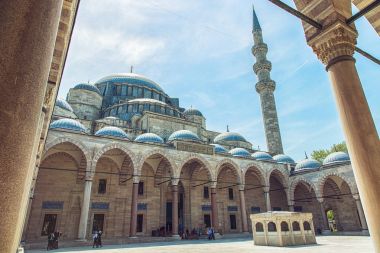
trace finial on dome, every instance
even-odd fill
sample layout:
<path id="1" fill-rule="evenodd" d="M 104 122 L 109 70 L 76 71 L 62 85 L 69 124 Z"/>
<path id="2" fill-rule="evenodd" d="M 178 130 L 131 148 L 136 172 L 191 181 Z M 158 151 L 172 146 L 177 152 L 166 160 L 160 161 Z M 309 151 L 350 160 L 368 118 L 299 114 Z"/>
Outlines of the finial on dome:
<path id="1" fill-rule="evenodd" d="M 254 8 L 254 6 L 252 3 L 253 17 L 253 31 L 260 31 L 262 30 L 257 16 Z"/>
<path id="2" fill-rule="evenodd" d="M 305 155 L 305 159 L 308 159 L 308 155 L 307 155 L 306 151 L 304 151 Z"/>
<path id="3" fill-rule="evenodd" d="M 133 73 L 133 65 L 131 65 L 130 69 L 130 73 Z"/>
<path id="4" fill-rule="evenodd" d="M 229 132 L 229 126 L 227 124 L 227 132 Z"/>
<path id="5" fill-rule="evenodd" d="M 258 144 L 258 151 L 260 151 L 260 146 Z"/>

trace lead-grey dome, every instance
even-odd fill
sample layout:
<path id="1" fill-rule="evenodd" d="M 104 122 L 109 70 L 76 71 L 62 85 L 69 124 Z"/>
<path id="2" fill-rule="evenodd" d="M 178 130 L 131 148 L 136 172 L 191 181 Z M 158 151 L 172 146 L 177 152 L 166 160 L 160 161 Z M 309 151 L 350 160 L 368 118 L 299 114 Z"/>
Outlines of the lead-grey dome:
<path id="1" fill-rule="evenodd" d="M 68 130 L 72 131 L 85 133 L 87 130 L 85 126 L 84 126 L 79 122 L 75 120 L 66 118 L 64 118 L 55 121 L 51 123 L 49 128 L 52 129 L 57 129 Z"/>
<path id="2" fill-rule="evenodd" d="M 198 136 L 194 133 L 188 130 L 180 130 L 171 134 L 168 139 L 169 142 L 176 140 L 189 141 L 193 141 L 200 142 L 200 140 Z"/>

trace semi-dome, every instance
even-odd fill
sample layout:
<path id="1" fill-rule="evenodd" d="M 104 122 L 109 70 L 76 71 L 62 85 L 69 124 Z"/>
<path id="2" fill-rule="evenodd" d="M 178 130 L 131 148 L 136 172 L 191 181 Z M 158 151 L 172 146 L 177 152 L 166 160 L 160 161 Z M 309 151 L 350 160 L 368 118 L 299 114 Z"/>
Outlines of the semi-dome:
<path id="1" fill-rule="evenodd" d="M 121 129 L 117 127 L 111 126 L 107 126 L 102 128 L 95 133 L 96 136 L 105 136 L 121 138 L 125 139 L 129 139 L 129 136 Z"/>
<path id="2" fill-rule="evenodd" d="M 60 98 L 57 98 L 56 101 L 55 106 L 57 106 L 65 110 L 67 110 L 73 112 L 73 110 L 69 103 L 66 101 Z"/>
<path id="3" fill-rule="evenodd" d="M 180 130 L 175 132 L 174 132 L 169 136 L 168 141 L 170 142 L 175 140 L 190 141 L 195 141 L 199 142 L 200 140 L 198 136 L 194 133 L 188 130 Z"/>
<path id="4" fill-rule="evenodd" d="M 91 84 L 87 83 L 80 83 L 76 85 L 75 85 L 73 89 L 79 89 L 86 90 L 98 93 L 100 96 L 101 94 L 101 93 L 99 89 L 95 86 Z"/>
<path id="5" fill-rule="evenodd" d="M 203 114 L 197 109 L 194 108 L 190 108 L 184 111 L 184 113 L 185 115 L 190 116 L 202 116 L 203 118 Z"/>
<path id="6" fill-rule="evenodd" d="M 132 73 L 121 73 L 117 74 L 112 74 L 108 76 L 102 78 L 95 83 L 97 84 L 109 82 L 122 83 L 124 82 L 130 84 L 134 84 L 136 85 L 145 87 L 163 92 L 163 90 L 158 84 L 144 76 L 138 74 Z"/>
<path id="7" fill-rule="evenodd" d="M 228 151 L 226 148 L 219 144 L 212 144 L 210 145 L 214 146 L 215 153 L 227 153 Z"/>
<path id="8" fill-rule="evenodd" d="M 317 169 L 322 165 L 317 160 L 309 158 L 307 158 L 297 163 L 297 165 L 295 167 L 295 171 L 311 169 Z"/>
<path id="9" fill-rule="evenodd" d="M 55 121 L 50 124 L 50 129 L 61 129 L 73 131 L 77 132 L 81 132 L 85 133 L 87 130 L 85 126 L 84 126 L 79 122 L 75 120 L 71 119 L 64 118 Z"/>
<path id="10" fill-rule="evenodd" d="M 283 154 L 279 154 L 277 155 L 276 155 L 272 158 L 278 163 L 284 163 L 295 164 L 295 162 L 290 156 Z"/>
<path id="11" fill-rule="evenodd" d="M 215 143 L 227 141 L 238 141 L 247 142 L 245 138 L 241 135 L 237 133 L 233 132 L 226 132 L 218 135 L 214 138 L 214 141 Z"/>
<path id="12" fill-rule="evenodd" d="M 251 155 L 254 159 L 264 161 L 264 160 L 266 161 L 273 160 L 273 157 L 269 154 L 265 152 L 259 151 L 256 152 Z"/>
<path id="13" fill-rule="evenodd" d="M 232 156 L 243 157 L 250 157 L 250 154 L 246 149 L 242 148 L 235 148 L 229 151 L 229 152 Z"/>
<path id="14" fill-rule="evenodd" d="M 135 141 L 137 142 L 148 143 L 158 143 L 163 144 L 164 142 L 162 138 L 156 134 L 152 133 L 145 133 L 136 137 Z"/>
<path id="15" fill-rule="evenodd" d="M 350 161 L 350 158 L 348 154 L 344 152 L 336 152 L 329 154 L 323 161 L 323 165 L 327 165 L 337 163 L 345 162 Z"/>

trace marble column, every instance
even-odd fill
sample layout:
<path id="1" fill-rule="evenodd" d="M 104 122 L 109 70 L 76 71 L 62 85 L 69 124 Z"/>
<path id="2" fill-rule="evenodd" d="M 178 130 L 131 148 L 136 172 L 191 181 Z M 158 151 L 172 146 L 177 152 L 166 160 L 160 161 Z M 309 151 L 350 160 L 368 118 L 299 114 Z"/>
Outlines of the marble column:
<path id="1" fill-rule="evenodd" d="M 138 192 L 138 188 L 139 182 L 134 180 L 132 188 L 132 196 L 131 207 L 130 226 L 130 237 L 136 237 L 137 223 L 137 204 Z"/>
<path id="2" fill-rule="evenodd" d="M 358 195 L 354 195 L 354 198 L 356 203 L 357 209 L 359 216 L 360 221 L 362 228 L 362 230 L 368 230 L 368 228 L 366 220 L 363 209 L 361 204 L 360 197 Z"/>
<path id="3" fill-rule="evenodd" d="M 325 231 L 329 231 L 329 225 L 327 217 L 324 206 L 323 202 L 323 198 L 318 198 L 319 206 L 320 204 L 320 209 L 322 220 L 322 232 Z"/>
<path id="4" fill-rule="evenodd" d="M 78 230 L 78 239 L 82 240 L 86 240 L 87 230 L 88 220 L 89 216 L 89 212 L 91 196 L 92 184 L 92 179 L 86 179 L 84 185 L 84 190 L 82 204 L 81 208 L 81 212 Z"/>
<path id="5" fill-rule="evenodd" d="M 212 217 L 211 223 L 212 221 L 211 226 L 215 229 L 213 230 L 218 231 L 219 224 L 218 223 L 218 219 L 217 202 L 217 191 L 216 187 L 212 187 L 211 190 L 211 219 Z"/>
<path id="6" fill-rule="evenodd" d="M 380 253 L 380 196 L 378 193 L 378 187 L 380 180 L 380 172 L 379 168 L 380 160 L 380 146 L 379 137 L 356 68 L 353 56 L 358 36 L 357 31 L 353 26 L 349 26 L 338 18 L 342 13 L 351 13 L 351 6 L 347 2 L 347 12 L 345 12 L 336 6 L 331 6 L 330 11 L 335 11 L 335 16 L 331 14 L 331 19 L 327 18 L 323 19 L 331 23 L 324 26 L 318 33 L 311 35 L 307 35 L 308 43 L 321 61 L 325 65 L 329 75 L 339 114 L 342 127 L 350 156 L 352 166 L 366 217 L 371 238 L 374 244 L 375 252 Z"/>
<path id="7" fill-rule="evenodd" d="M 15 252 L 18 247 L 22 231 L 24 218 L 26 211 L 31 181 L 36 157 L 36 141 L 41 133 L 39 128 L 41 115 L 54 48 L 62 6 L 62 0 L 48 1 L 13 0 L 0 2 L 0 28 L 2 35 L 0 46 L 0 84 L 1 90 L 0 99 L 1 103 L 0 112 L 1 123 L 0 130 L 0 192 L 1 213 L 0 220 L 0 249 L 4 252 Z"/>
<path id="8" fill-rule="evenodd" d="M 272 211 L 270 197 L 270 187 L 266 186 L 268 187 L 264 187 L 264 195 L 266 203 L 266 206 L 267 212 Z"/>
<path id="9" fill-rule="evenodd" d="M 178 220 L 178 185 L 172 185 L 172 236 L 174 237 L 178 237 L 178 225 L 179 227 Z"/>
<path id="10" fill-rule="evenodd" d="M 239 189 L 240 197 L 240 206 L 242 221 L 242 228 L 243 232 L 248 232 L 248 221 L 246 209 L 245 194 L 244 189 Z"/>

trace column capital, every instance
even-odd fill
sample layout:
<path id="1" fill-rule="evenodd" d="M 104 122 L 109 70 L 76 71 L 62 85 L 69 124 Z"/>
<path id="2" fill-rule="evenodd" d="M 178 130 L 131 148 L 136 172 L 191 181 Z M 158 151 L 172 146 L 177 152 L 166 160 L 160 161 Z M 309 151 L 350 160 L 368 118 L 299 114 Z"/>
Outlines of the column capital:
<path id="1" fill-rule="evenodd" d="M 244 191 L 245 189 L 245 184 L 240 184 L 239 186 L 238 184 L 239 191 Z"/>
<path id="2" fill-rule="evenodd" d="M 134 184 L 138 184 L 140 181 L 140 176 L 136 175 L 134 175 L 132 176 L 133 182 Z"/>
<path id="3" fill-rule="evenodd" d="M 211 188 L 216 188 L 217 186 L 217 181 L 210 181 L 210 185 L 209 183 L 210 187 Z"/>
<path id="4" fill-rule="evenodd" d="M 270 186 L 264 186 L 263 189 L 264 192 L 267 193 L 270 191 Z"/>
<path id="5" fill-rule="evenodd" d="M 324 198 L 322 197 L 317 197 L 317 201 L 321 204 L 324 202 Z"/>
<path id="6" fill-rule="evenodd" d="M 360 197 L 358 193 L 354 193 L 353 195 L 352 193 L 352 196 L 356 201 L 360 201 Z"/>
<path id="7" fill-rule="evenodd" d="M 317 34 L 313 37 L 307 42 L 309 46 L 311 46 L 314 52 L 317 56 L 320 61 L 327 66 L 327 68 L 340 58 L 342 60 L 346 60 L 350 59 L 353 60 L 352 56 L 355 50 L 355 46 L 357 43 L 357 38 L 358 34 L 356 30 L 342 22 L 341 20 L 337 20 L 336 22 L 323 29 L 321 32 Z"/>
<path id="8" fill-rule="evenodd" d="M 171 182 L 172 186 L 178 186 L 179 180 L 179 178 L 171 178 Z"/>

